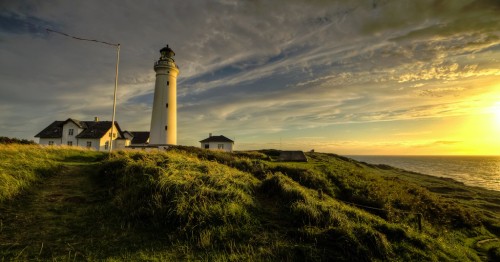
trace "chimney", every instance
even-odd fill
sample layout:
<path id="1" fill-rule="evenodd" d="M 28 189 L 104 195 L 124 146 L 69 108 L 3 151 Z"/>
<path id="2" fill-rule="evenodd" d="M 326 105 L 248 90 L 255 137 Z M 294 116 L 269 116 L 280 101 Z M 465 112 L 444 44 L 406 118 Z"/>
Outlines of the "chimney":
<path id="1" fill-rule="evenodd" d="M 212 133 L 209 133 L 209 137 L 212 137 Z"/>
<path id="2" fill-rule="evenodd" d="M 95 122 L 99 122 L 99 118 L 96 116 L 94 119 Z"/>

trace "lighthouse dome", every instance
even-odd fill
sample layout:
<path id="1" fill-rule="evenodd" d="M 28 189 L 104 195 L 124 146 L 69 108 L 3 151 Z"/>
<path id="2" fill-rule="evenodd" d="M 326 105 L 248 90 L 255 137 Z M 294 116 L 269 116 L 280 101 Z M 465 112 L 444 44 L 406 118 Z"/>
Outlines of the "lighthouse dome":
<path id="1" fill-rule="evenodd" d="M 169 58 L 172 59 L 174 55 L 175 57 L 175 53 L 168 45 L 167 43 L 166 47 L 163 47 L 160 51 L 161 56 L 160 58 L 161 60 Z"/>

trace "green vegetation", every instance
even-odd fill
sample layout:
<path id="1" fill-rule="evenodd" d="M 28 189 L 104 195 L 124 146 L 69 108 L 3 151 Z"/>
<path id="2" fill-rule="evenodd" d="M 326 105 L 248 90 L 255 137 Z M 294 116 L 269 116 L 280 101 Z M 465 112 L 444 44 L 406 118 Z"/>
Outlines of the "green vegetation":
<path id="1" fill-rule="evenodd" d="M 20 144 L 31 145 L 35 145 L 36 143 L 32 140 L 23 139 L 13 138 L 6 137 L 0 136 L 0 144 Z"/>
<path id="2" fill-rule="evenodd" d="M 307 153 L 308 163 L 276 162 L 276 150 L 229 153 L 215 152 L 188 147 L 180 147 L 164 152 L 118 151 L 109 156 L 93 151 L 31 146 L 0 146 L 0 158 L 9 160 L 1 163 L 2 176 L 13 177 L 26 184 L 23 194 L 15 193 L 5 197 L 0 206 L 0 257 L 7 260 L 15 259 L 68 260 L 187 260 L 222 261 L 230 260 L 313 261 L 329 260 L 342 261 L 497 261 L 500 257 L 500 224 L 500 192 L 468 187 L 454 181 L 404 171 L 385 166 L 370 165 L 332 154 Z M 36 179 L 17 179 L 30 174 Z M 43 168 L 35 163 L 44 162 Z"/>
<path id="3" fill-rule="evenodd" d="M 62 162 L 67 163 L 73 161 L 89 160 L 96 157 L 101 154 L 87 150 L 60 147 L 58 148 L 51 147 L 47 148 L 43 148 L 37 145 L 19 145 L 15 143 L 0 145 L 0 203 L 14 197 L 24 190 L 28 189 L 34 184 L 46 177 L 61 172 Z"/>

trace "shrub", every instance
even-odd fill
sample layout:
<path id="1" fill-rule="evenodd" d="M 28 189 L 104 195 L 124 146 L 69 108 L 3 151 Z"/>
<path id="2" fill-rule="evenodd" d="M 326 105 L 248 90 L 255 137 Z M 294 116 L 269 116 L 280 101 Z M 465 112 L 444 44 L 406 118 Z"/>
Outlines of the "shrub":
<path id="1" fill-rule="evenodd" d="M 0 144 L 16 144 L 31 145 L 35 145 L 36 143 L 32 140 L 23 139 L 13 138 L 6 137 L 0 136 Z"/>

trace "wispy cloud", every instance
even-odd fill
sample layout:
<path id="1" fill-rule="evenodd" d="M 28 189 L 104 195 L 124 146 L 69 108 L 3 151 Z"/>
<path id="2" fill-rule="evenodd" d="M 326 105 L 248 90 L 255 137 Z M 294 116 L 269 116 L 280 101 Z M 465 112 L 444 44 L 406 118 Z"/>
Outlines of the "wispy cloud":
<path id="1" fill-rule="evenodd" d="M 492 92 L 492 82 L 498 82 L 500 51 L 500 7 L 496 0 L 460 1 L 361 0 L 349 1 L 203 1 L 150 1 L 146 4 L 127 1 L 40 2 L 36 1 L 16 1 L 2 3 L 0 37 L 0 102 L 7 111 L 0 116 L 0 129 L 8 135 L 28 138 L 53 120 L 71 117 L 88 119 L 96 115 L 106 118 L 110 113 L 116 51 L 110 47 L 76 41 L 44 32 L 46 26 L 77 35 L 122 43 L 118 100 L 118 120 L 125 129 L 148 130 L 154 81 L 153 61 L 159 58 L 158 50 L 167 43 L 174 49 L 180 70 L 178 84 L 180 143 L 195 144 L 206 133 L 214 131 L 237 135 L 240 140 L 262 139 L 263 134 L 274 134 L 296 130 L 315 132 L 350 123 L 371 123 L 464 115 L 480 105 L 485 93 Z M 32 133 L 12 131 L 7 124 L 16 118 Z M 317 135 L 297 133 L 296 137 L 309 137 L 307 144 Z"/>

